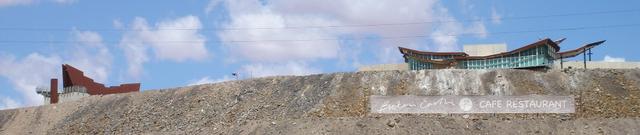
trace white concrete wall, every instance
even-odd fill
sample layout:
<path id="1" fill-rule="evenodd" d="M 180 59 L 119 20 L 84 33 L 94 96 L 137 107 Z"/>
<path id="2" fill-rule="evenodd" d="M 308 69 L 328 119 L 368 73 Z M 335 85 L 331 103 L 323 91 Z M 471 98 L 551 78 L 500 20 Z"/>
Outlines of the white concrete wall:
<path id="1" fill-rule="evenodd" d="M 60 95 L 59 99 L 59 103 L 72 101 L 80 99 L 80 98 L 90 96 L 88 93 L 72 92 L 68 93 L 58 94 Z"/>
<path id="2" fill-rule="evenodd" d="M 50 98 L 48 97 L 44 97 L 44 105 L 50 104 Z"/>
<path id="3" fill-rule="evenodd" d="M 594 61 L 587 61 L 587 69 L 640 69 L 640 62 L 614 62 Z M 567 62 L 563 62 L 563 67 L 566 68 L 572 67 L 570 68 L 576 69 L 576 68 L 580 69 L 584 68 L 584 66 L 583 61 L 571 61 Z M 553 68 L 558 69 L 560 68 L 560 61 L 555 61 L 554 64 Z"/>
<path id="4" fill-rule="evenodd" d="M 402 63 L 400 64 L 386 64 L 372 65 L 368 65 L 359 67 L 358 71 L 381 71 L 398 70 L 409 70 L 408 64 L 406 63 Z"/>
<path id="5" fill-rule="evenodd" d="M 463 48 L 464 52 L 471 56 L 484 56 L 491 55 L 499 53 L 506 52 L 507 50 L 507 45 L 503 43 L 504 44 L 480 44 L 464 45 Z"/>
<path id="6" fill-rule="evenodd" d="M 75 92 L 71 92 L 69 93 L 61 93 L 57 94 L 59 95 L 58 103 L 68 102 L 70 101 L 74 101 L 80 99 L 80 98 L 90 96 L 88 93 Z M 50 98 L 48 97 L 44 97 L 44 105 L 50 104 Z"/>

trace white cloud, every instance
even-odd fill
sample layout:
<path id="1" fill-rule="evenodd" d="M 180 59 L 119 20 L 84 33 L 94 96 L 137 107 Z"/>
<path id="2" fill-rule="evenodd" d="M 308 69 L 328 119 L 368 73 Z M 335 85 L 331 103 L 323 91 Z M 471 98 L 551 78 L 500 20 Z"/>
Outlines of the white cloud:
<path id="1" fill-rule="evenodd" d="M 469 27 L 465 27 L 454 19 L 437 0 L 409 0 L 401 2 L 393 1 L 366 0 L 360 1 L 335 1 L 329 2 L 322 0 L 271 0 L 263 3 L 257 0 L 242 1 L 226 0 L 212 0 L 204 11 L 209 12 L 215 7 L 222 3 L 228 9 L 230 20 L 222 25 L 223 28 L 276 28 L 274 29 L 248 29 L 219 31 L 218 35 L 222 41 L 239 41 L 290 40 L 328 39 L 336 39 L 346 35 L 358 39 L 362 38 L 368 35 L 374 35 L 380 37 L 397 37 L 423 35 L 438 35 L 457 34 L 469 32 L 478 32 L 480 37 L 486 36 L 486 30 L 482 22 L 473 24 Z M 335 52 L 349 52 L 347 51 L 340 51 L 342 43 L 331 40 L 302 42 L 262 42 L 240 43 L 226 43 L 232 54 L 254 61 L 267 62 L 293 60 L 298 61 L 302 60 L 329 59 L 344 56 Z M 442 48 L 439 50 L 449 50 L 457 48 L 457 37 L 438 36 L 433 45 L 428 45 L 422 38 L 405 38 L 385 39 L 376 44 L 371 44 L 367 46 L 377 48 L 379 60 L 385 62 L 399 62 L 401 58 L 396 46 L 414 47 L 423 46 L 437 46 L 429 48 Z M 331 27 L 288 29 L 277 29 L 284 27 L 327 26 L 333 26 L 421 22 L 427 21 L 443 21 L 448 22 L 437 26 L 429 23 L 403 25 L 393 25 L 373 27 Z M 453 19 L 453 23 L 447 23 Z"/>
<path id="2" fill-rule="evenodd" d="M 149 59 L 146 53 L 147 53 L 147 48 L 144 44 L 144 42 L 139 39 L 138 35 L 137 35 L 133 33 L 128 33 L 121 39 L 120 46 L 123 49 L 124 53 L 126 59 L 128 64 L 128 68 L 127 70 L 130 76 L 137 78 L 139 77 L 142 71 L 142 65 L 143 63 L 148 61 Z M 141 22 L 138 18 L 133 24 L 133 28 L 139 27 L 139 26 Z"/>
<path id="3" fill-rule="evenodd" d="M 462 11 L 466 13 L 469 13 L 473 11 L 475 7 L 475 5 L 472 1 L 466 0 L 460 0 L 460 4 L 462 7 Z"/>
<path id="4" fill-rule="evenodd" d="M 221 77 L 223 78 L 215 79 L 210 79 L 210 77 L 208 76 L 206 76 L 202 78 L 201 79 L 193 80 L 188 83 L 188 86 L 204 84 L 215 83 L 228 81 L 233 79 L 232 77 L 226 76 Z"/>
<path id="5" fill-rule="evenodd" d="M 435 51 L 458 51 L 459 47 L 457 42 L 460 35 L 464 35 L 466 34 L 470 35 L 474 35 L 479 38 L 484 38 L 487 36 L 487 32 L 483 22 L 475 22 L 470 26 L 466 28 L 452 16 L 450 16 L 447 9 L 443 7 L 437 7 L 436 10 L 436 14 L 438 14 L 437 18 L 440 20 L 448 20 L 448 23 L 442 23 L 437 25 L 434 31 L 430 35 L 433 40 Z"/>
<path id="6" fill-rule="evenodd" d="M 71 4 L 77 2 L 77 0 L 52 0 L 56 3 L 63 4 Z"/>
<path id="7" fill-rule="evenodd" d="M 126 32 L 120 42 L 120 47 L 124 50 L 129 66 L 128 71 L 131 76 L 138 77 L 141 73 L 143 63 L 148 61 L 147 50 L 149 49 L 153 50 L 155 58 L 180 62 L 188 60 L 202 60 L 209 56 L 208 52 L 205 46 L 206 37 L 198 32 L 202 27 L 198 17 L 192 16 L 179 17 L 172 20 L 166 20 L 155 24 L 155 26 L 150 26 L 144 18 L 135 18 L 131 26 L 132 31 Z"/>
<path id="8" fill-rule="evenodd" d="M 51 2 L 59 4 L 71 4 L 77 2 L 77 0 L 0 0 L 0 7 L 16 6 L 21 5 L 28 5 L 38 3 L 41 1 Z"/>
<path id="9" fill-rule="evenodd" d="M 200 21 L 198 17 L 192 16 L 186 16 L 184 17 L 175 19 L 175 20 L 164 21 L 156 24 L 157 30 L 149 32 L 150 35 L 142 35 L 144 36 L 148 36 L 147 42 L 150 42 L 154 48 L 155 56 L 161 59 L 165 59 L 177 61 L 183 61 L 191 59 L 195 60 L 199 60 L 203 59 L 208 56 L 205 44 L 206 38 L 198 32 L 202 28 Z M 191 30 L 161 30 L 163 29 L 193 29 Z M 173 43 L 164 41 L 177 41 Z"/>
<path id="10" fill-rule="evenodd" d="M 223 1 L 221 0 L 212 0 L 206 5 L 205 10 L 205 14 L 208 14 L 213 11 L 216 6 L 221 2 Z"/>
<path id="11" fill-rule="evenodd" d="M 70 57 L 65 62 L 75 67 L 80 69 L 84 72 L 86 76 L 90 77 L 98 82 L 107 83 L 107 79 L 111 70 L 111 67 L 113 58 L 109 50 L 103 43 L 102 37 L 98 33 L 90 31 L 82 31 L 72 30 L 72 40 L 76 41 L 77 44 L 75 45 Z"/>
<path id="12" fill-rule="evenodd" d="M 125 25 L 118 19 L 114 19 L 112 23 L 113 23 L 113 27 L 117 29 L 124 29 L 125 27 Z"/>
<path id="13" fill-rule="evenodd" d="M 488 35 L 487 29 L 486 28 L 483 21 L 482 23 L 481 21 L 479 22 L 475 22 L 468 27 L 466 29 L 463 34 L 465 33 L 473 35 L 478 38 L 486 38 Z"/>
<path id="14" fill-rule="evenodd" d="M 46 56 L 39 53 L 32 53 L 22 58 L 17 58 L 13 55 L 0 55 L 0 67 L 12 67 L 0 69 L 0 76 L 7 78 L 12 85 L 14 89 L 21 96 L 15 97 L 3 97 L 6 98 L 12 98 L 5 101 L 19 101 L 18 106 L 30 106 L 42 104 L 43 98 L 35 92 L 35 88 L 39 86 L 50 86 L 50 78 L 57 78 L 61 81 L 61 64 L 66 63 L 70 64 L 75 67 L 83 70 L 86 76 L 90 77 L 99 82 L 104 83 L 108 80 L 109 73 L 111 68 L 112 57 L 108 49 L 103 43 L 101 36 L 95 32 L 87 31 L 79 31 L 74 29 L 71 34 L 71 39 L 76 44 L 64 49 L 64 56 L 52 55 Z"/>
<path id="15" fill-rule="evenodd" d="M 211 77 L 207 76 L 205 77 L 204 77 L 198 80 L 192 81 L 187 85 L 189 86 L 196 85 L 205 84 L 212 83 L 215 81 L 209 78 Z"/>
<path id="16" fill-rule="evenodd" d="M 277 29 L 284 27 L 329 26 L 372 24 L 381 24 L 398 22 L 420 22 L 432 18 L 432 11 L 435 1 L 412 0 L 403 2 L 387 1 L 340 1 L 330 2 L 319 0 L 298 1 L 294 0 L 278 0 L 268 1 L 266 6 L 259 1 L 226 1 L 214 0 L 210 3 L 224 4 L 229 10 L 230 21 L 221 27 L 242 28 L 262 28 L 266 27 L 275 29 L 220 31 L 218 35 L 222 41 L 247 40 L 253 41 L 274 40 L 292 40 L 335 39 L 345 35 L 354 35 L 354 38 L 364 38 L 364 35 L 376 35 L 382 37 L 390 37 L 422 35 L 429 29 L 431 25 L 405 25 L 382 27 L 314 28 L 292 29 Z M 341 47 L 339 42 L 334 40 L 317 40 L 301 42 L 258 42 L 234 44 L 226 44 L 235 55 L 255 61 L 268 62 L 292 60 L 309 60 L 338 58 Z M 396 46 L 409 42 L 414 42 L 418 39 L 393 39 L 381 41 L 380 50 L 397 50 Z M 207 11 L 211 11 L 216 4 L 209 4 Z"/>
<path id="17" fill-rule="evenodd" d="M 19 5 L 25 5 L 33 3 L 33 0 L 0 0 L 0 7 L 10 6 Z"/>
<path id="18" fill-rule="evenodd" d="M 436 52 L 437 51 L 453 51 L 458 50 L 457 43 L 458 38 L 457 37 L 458 32 L 461 31 L 460 27 L 456 24 L 450 23 L 448 23 L 443 25 L 443 26 L 438 28 L 431 34 L 433 41 L 437 46 Z"/>
<path id="19" fill-rule="evenodd" d="M 621 57 L 614 57 L 607 55 L 606 54 L 603 61 L 608 62 L 624 62 L 626 61 L 625 58 Z"/>
<path id="20" fill-rule="evenodd" d="M 38 53 L 33 53 L 21 59 L 16 59 L 15 56 L 10 55 L 6 55 L 0 56 L 0 67 L 11 67 L 9 68 L 3 68 L 3 70 L 0 70 L 0 76 L 7 78 L 12 85 L 14 89 L 21 96 L 17 97 L 9 97 L 16 101 L 15 99 L 23 99 L 21 105 L 29 106 L 38 105 L 43 102 L 43 98 L 34 91 L 37 86 L 49 86 L 49 82 L 50 78 L 57 78 L 60 73 L 60 64 L 62 61 L 60 57 L 56 56 L 45 56 Z"/>
<path id="21" fill-rule="evenodd" d="M 261 42 L 239 43 L 226 44 L 232 55 L 239 56 L 255 61 L 270 61 L 295 60 L 301 60 L 321 58 L 335 58 L 339 49 L 337 41 L 327 40 L 329 41 L 299 42 Z M 320 37 L 329 38 L 335 38 L 334 34 L 328 31 L 319 29 L 313 30 L 268 30 L 246 31 L 223 31 L 219 32 L 219 37 L 224 41 L 229 41 L 246 40 L 253 41 L 276 40 L 289 40 L 293 39 L 306 40 Z M 231 23 L 225 27 L 240 27 L 244 28 L 249 27 L 287 27 L 287 22 L 303 23 L 324 25 L 333 23 L 326 20 L 299 16 L 286 18 L 280 14 L 277 14 L 269 10 L 265 10 L 260 13 L 252 14 L 243 14 L 235 16 Z"/>
<path id="22" fill-rule="evenodd" d="M 491 10 L 491 17 L 492 23 L 497 24 L 501 24 L 502 22 L 502 15 L 497 12 L 494 6 Z"/>
<path id="23" fill-rule="evenodd" d="M 397 46 L 409 47 L 418 49 L 425 48 L 434 49 L 431 51 L 458 51 L 458 34 L 472 34 L 479 38 L 488 36 L 483 22 L 477 22 L 469 24 L 463 24 L 457 21 L 438 0 L 407 0 L 402 2 L 373 0 L 343 1 L 307 0 L 303 1 L 295 0 L 270 0 L 266 1 L 254 0 L 211 0 L 205 9 L 206 13 L 212 12 L 217 7 L 225 8 L 229 19 L 215 24 L 222 28 L 229 28 L 234 30 L 221 30 L 217 32 L 217 36 L 225 46 L 226 51 L 232 56 L 230 61 L 246 60 L 250 62 L 243 67 L 243 72 L 249 69 L 261 71 L 264 75 L 280 75 L 299 74 L 306 72 L 316 73 L 323 71 L 318 68 L 310 68 L 308 64 L 324 59 L 338 59 L 338 65 L 350 67 L 360 64 L 364 59 L 377 61 L 364 63 L 395 63 L 403 61 L 401 55 L 397 50 Z M 359 55 L 365 50 L 374 55 L 373 59 L 360 57 L 373 57 L 369 55 Z M 365 41 L 366 45 L 352 47 L 360 41 Z M 387 24 L 399 24 L 408 22 L 416 24 L 394 25 L 384 25 Z M 444 23 L 414 23 L 417 22 L 440 22 Z M 410 38 L 424 36 L 432 40 L 426 40 L 426 38 Z M 359 27 L 340 27 L 342 26 L 361 26 Z M 392 38 L 394 37 L 411 37 L 409 38 Z M 344 64 L 352 61 L 355 64 Z M 280 40 L 295 40 L 285 42 Z M 383 37 L 379 41 L 376 37 Z M 377 26 L 365 26 L 381 24 Z"/>
<path id="24" fill-rule="evenodd" d="M 14 100 L 7 97 L 0 97 L 0 110 L 16 108 L 21 106 L 18 102 L 14 101 Z"/>
<path id="25" fill-rule="evenodd" d="M 436 47 L 436 51 L 454 51 L 459 49 L 456 45 L 458 43 L 458 39 L 457 35 L 462 31 L 462 24 L 461 24 L 456 21 L 451 21 L 453 22 L 440 24 L 440 27 L 437 27 L 433 33 L 431 33 L 431 38 L 433 38 L 433 42 L 437 45 Z M 448 11 L 446 9 L 442 8 L 438 8 L 438 12 L 442 12 L 444 14 L 440 14 L 439 18 L 441 18 L 441 20 L 453 20 L 454 18 L 448 15 Z"/>

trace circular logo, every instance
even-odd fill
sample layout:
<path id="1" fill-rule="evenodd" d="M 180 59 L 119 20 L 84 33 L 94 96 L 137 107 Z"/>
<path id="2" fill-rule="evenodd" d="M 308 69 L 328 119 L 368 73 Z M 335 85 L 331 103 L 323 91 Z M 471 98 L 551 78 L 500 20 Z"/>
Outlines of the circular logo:
<path id="1" fill-rule="evenodd" d="M 462 98 L 459 102 L 459 104 L 458 104 L 461 110 L 462 109 L 464 111 L 470 111 L 472 109 L 473 105 L 472 99 L 471 101 L 469 98 Z"/>

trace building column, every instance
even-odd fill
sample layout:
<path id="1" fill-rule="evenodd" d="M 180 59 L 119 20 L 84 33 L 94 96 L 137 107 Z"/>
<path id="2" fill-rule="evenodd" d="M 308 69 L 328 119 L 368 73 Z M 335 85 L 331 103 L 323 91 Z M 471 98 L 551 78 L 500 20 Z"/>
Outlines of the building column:
<path id="1" fill-rule="evenodd" d="M 51 95 L 50 100 L 50 104 L 53 104 L 58 103 L 59 98 L 58 95 L 58 80 L 54 78 L 52 80 L 51 78 L 50 85 L 50 93 Z"/>
<path id="2" fill-rule="evenodd" d="M 563 56 L 560 56 L 560 67 L 561 65 L 560 69 L 563 69 Z"/>

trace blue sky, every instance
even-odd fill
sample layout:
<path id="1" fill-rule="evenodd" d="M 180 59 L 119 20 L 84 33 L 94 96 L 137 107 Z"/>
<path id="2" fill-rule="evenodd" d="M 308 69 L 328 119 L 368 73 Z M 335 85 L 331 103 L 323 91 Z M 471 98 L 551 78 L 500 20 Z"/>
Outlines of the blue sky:
<path id="1" fill-rule="evenodd" d="M 568 38 L 561 46 L 563 50 L 576 48 L 586 43 L 602 40 L 608 41 L 594 50 L 593 60 L 612 60 L 639 61 L 640 56 L 634 55 L 640 47 L 633 41 L 640 33 L 640 1 L 612 1 L 582 0 L 554 1 L 549 0 L 533 1 L 512 1 L 490 0 L 486 1 L 452 0 L 447 1 L 431 0 L 384 1 L 372 0 L 347 1 L 301 0 L 238 0 L 128 1 L 121 0 L 99 1 L 73 0 L 0 0 L 0 109 L 39 105 L 43 100 L 34 91 L 35 87 L 48 85 L 48 78 L 61 78 L 60 64 L 67 63 L 84 70 L 85 74 L 107 85 L 116 85 L 122 83 L 141 82 L 143 90 L 177 87 L 200 83 L 216 82 L 234 79 L 230 74 L 235 71 L 241 74 L 240 78 L 260 77 L 278 75 L 298 75 L 355 71 L 359 65 L 403 62 L 396 46 L 400 46 L 433 51 L 460 51 L 464 44 L 495 43 L 505 43 L 512 49 L 546 38 L 557 39 Z"/>

